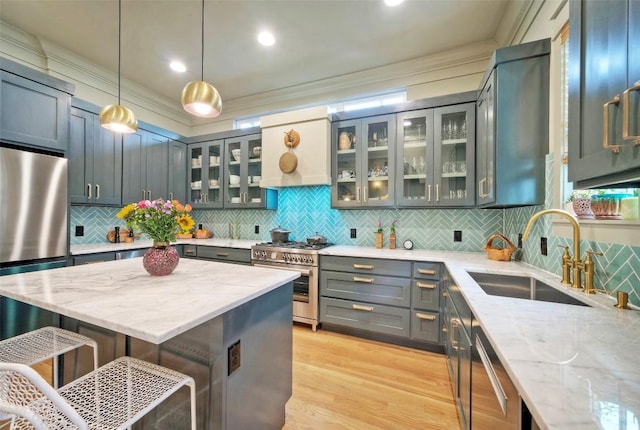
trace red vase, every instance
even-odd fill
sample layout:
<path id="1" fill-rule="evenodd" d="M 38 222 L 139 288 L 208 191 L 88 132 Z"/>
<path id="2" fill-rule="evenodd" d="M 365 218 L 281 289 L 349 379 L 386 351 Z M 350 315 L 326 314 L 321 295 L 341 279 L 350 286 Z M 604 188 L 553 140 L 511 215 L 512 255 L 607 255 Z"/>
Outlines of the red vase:
<path id="1" fill-rule="evenodd" d="M 154 246 L 147 251 L 143 257 L 143 266 L 148 273 L 152 276 L 165 276 L 171 274 L 177 266 L 179 262 L 179 256 L 175 247 L 170 246 L 168 242 L 154 242 Z"/>

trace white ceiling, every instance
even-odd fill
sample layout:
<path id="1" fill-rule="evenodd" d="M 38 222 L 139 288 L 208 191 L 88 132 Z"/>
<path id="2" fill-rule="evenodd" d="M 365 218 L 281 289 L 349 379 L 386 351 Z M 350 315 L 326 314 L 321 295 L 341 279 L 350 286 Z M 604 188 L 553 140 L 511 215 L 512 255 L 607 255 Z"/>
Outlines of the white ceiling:
<path id="1" fill-rule="evenodd" d="M 204 79 L 215 85 L 225 101 L 247 97 L 413 59 L 496 38 L 496 32 L 508 4 L 527 0 L 409 0 L 395 8 L 386 7 L 382 0 L 205 0 L 205 50 Z M 200 79 L 201 2 L 197 0 L 122 0 L 122 76 L 166 98 L 179 99 L 181 90 L 188 81 Z M 35 36 L 48 40 L 109 70 L 117 70 L 118 2 L 114 0 L 1 0 L 0 20 Z M 256 36 L 260 29 L 270 29 L 278 40 L 273 47 L 264 47 L 257 43 Z M 182 59 L 190 70 L 179 75 L 167 67 L 170 59 Z"/>

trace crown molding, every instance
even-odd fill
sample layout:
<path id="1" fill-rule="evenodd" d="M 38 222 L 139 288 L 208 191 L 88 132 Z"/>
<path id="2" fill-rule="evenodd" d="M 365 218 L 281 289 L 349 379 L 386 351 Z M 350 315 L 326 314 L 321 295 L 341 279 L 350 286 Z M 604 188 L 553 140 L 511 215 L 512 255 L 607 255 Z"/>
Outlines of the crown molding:
<path id="1" fill-rule="evenodd" d="M 521 43 L 524 39 L 528 30 L 547 1 L 548 0 L 524 0 L 522 1 L 513 1 L 509 3 L 504 15 L 496 32 L 495 38 L 500 47 L 509 46 Z"/>

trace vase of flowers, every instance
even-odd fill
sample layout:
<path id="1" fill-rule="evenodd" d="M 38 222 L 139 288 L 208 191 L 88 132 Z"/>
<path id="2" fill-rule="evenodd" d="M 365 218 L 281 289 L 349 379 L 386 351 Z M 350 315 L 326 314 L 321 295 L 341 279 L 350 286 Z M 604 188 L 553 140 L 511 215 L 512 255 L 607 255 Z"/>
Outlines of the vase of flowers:
<path id="1" fill-rule="evenodd" d="M 395 227 L 397 223 L 398 219 L 394 219 L 391 224 L 390 228 L 389 243 L 389 249 L 396 249 L 396 231 Z"/>
<path id="2" fill-rule="evenodd" d="M 379 219 L 378 222 L 378 228 L 376 232 L 376 248 L 381 249 L 383 245 L 383 231 L 381 219 Z"/>
<path id="3" fill-rule="evenodd" d="M 122 208 L 116 216 L 124 220 L 128 228 L 132 230 L 139 230 L 146 236 L 153 240 L 153 247 L 146 252 L 143 258 L 143 266 L 151 276 L 165 276 L 173 272 L 179 263 L 179 256 L 175 248 L 169 242 L 176 242 L 176 234 L 188 232 L 192 229 L 195 223 L 189 213 L 192 207 L 188 204 L 184 206 L 177 201 L 165 201 L 161 198 L 153 201 L 145 200 L 136 203 L 132 203 Z"/>

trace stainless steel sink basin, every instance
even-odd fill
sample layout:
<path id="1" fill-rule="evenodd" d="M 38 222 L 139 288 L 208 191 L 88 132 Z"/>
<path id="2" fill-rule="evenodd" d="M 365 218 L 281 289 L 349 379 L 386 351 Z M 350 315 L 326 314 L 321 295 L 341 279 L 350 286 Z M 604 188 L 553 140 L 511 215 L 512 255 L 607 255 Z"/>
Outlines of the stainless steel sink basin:
<path id="1" fill-rule="evenodd" d="M 537 279 L 529 277 L 473 272 L 467 272 L 487 294 L 506 297 L 577 305 L 584 306 L 590 306 L 580 301 L 569 295 L 564 293 Z"/>

